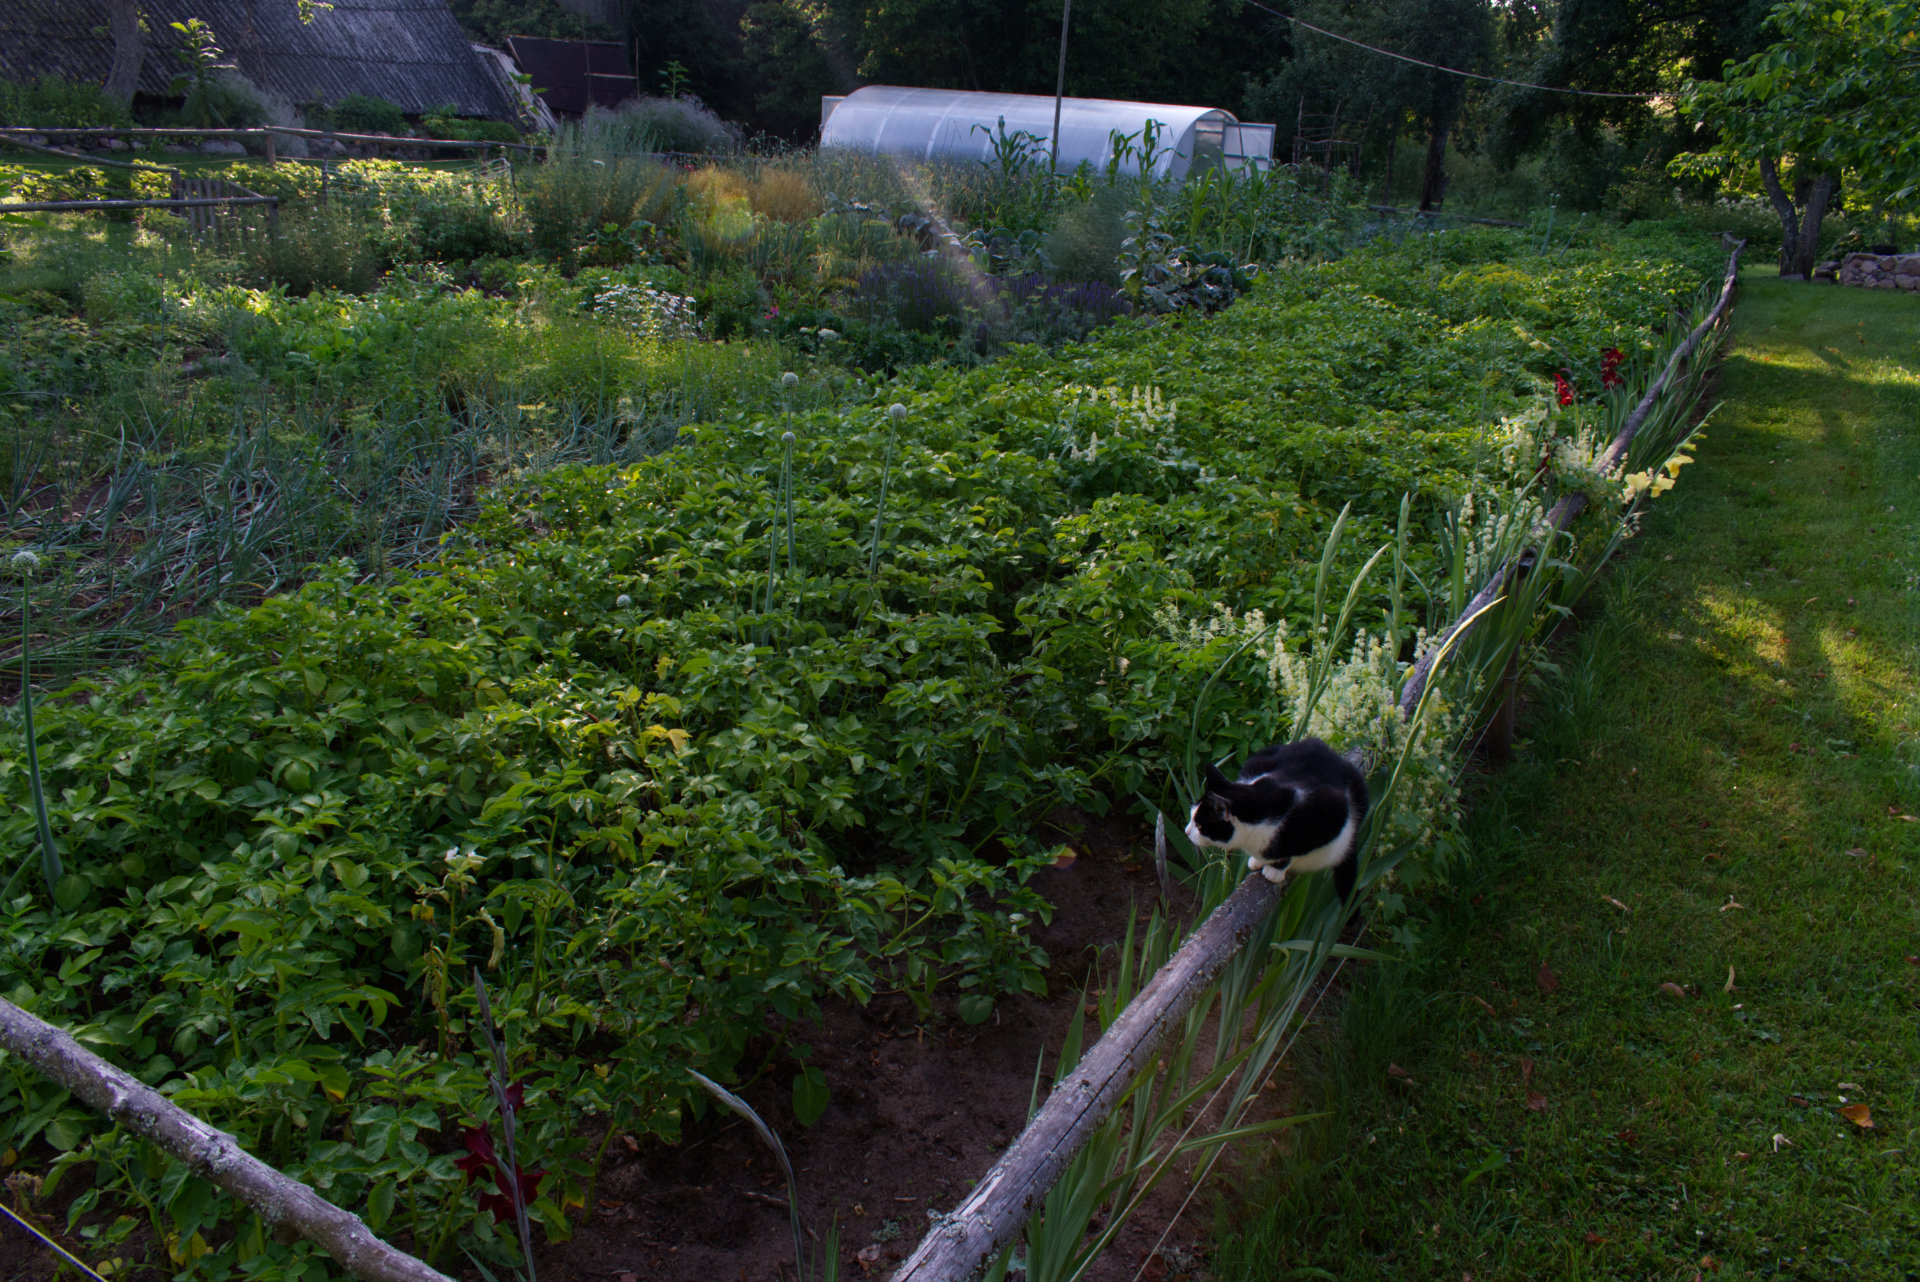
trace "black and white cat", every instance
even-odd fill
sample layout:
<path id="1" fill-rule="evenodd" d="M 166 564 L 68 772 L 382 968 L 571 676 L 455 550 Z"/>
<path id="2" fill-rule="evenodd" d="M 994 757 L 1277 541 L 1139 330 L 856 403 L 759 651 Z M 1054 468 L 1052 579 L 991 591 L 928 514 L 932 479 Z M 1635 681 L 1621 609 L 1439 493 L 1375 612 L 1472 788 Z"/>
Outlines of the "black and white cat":
<path id="1" fill-rule="evenodd" d="M 1193 810 L 1185 833 L 1196 846 L 1236 850 L 1248 855 L 1248 867 L 1279 883 L 1288 871 L 1309 872 L 1332 869 L 1340 901 L 1350 898 L 1357 878 L 1356 845 L 1370 802 L 1364 775 L 1354 764 L 1315 737 L 1255 752 L 1243 763 L 1238 781 L 1230 781 L 1211 763 L 1207 768 L 1205 793 Z"/>

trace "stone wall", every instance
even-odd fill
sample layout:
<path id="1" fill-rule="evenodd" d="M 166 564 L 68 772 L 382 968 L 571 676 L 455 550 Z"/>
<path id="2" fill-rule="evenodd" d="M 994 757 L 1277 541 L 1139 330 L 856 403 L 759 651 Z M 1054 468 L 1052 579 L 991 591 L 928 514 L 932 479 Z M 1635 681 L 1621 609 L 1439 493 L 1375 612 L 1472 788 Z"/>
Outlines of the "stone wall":
<path id="1" fill-rule="evenodd" d="M 1907 291 L 1920 291 L 1920 254 L 1883 255 L 1868 253 L 1851 253 L 1837 263 L 1824 263 L 1815 269 L 1814 279 L 1836 279 L 1839 284 L 1865 288 L 1896 289 Z"/>

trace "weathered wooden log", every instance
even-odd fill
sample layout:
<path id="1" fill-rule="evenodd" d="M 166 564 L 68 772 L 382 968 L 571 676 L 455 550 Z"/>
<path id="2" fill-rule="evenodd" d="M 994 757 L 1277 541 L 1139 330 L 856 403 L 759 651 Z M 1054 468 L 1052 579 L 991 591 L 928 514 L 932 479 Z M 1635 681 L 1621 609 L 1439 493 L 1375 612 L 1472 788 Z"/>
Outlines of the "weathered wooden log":
<path id="1" fill-rule="evenodd" d="M 69 1034 L 0 998 L 0 1048 L 18 1056 L 84 1102 L 160 1148 L 258 1213 L 270 1229 L 290 1229 L 320 1245 L 353 1277 L 364 1282 L 452 1282 L 445 1275 L 378 1239 L 358 1217 L 326 1201 L 314 1189 L 277 1171 L 246 1152 L 233 1137 L 191 1115 L 154 1090 L 84 1048 Z"/>
<path id="2" fill-rule="evenodd" d="M 1747 243 L 1743 240 L 1734 245 L 1728 261 L 1724 284 L 1716 304 L 1674 352 L 1660 376 L 1629 415 L 1595 468 L 1606 475 L 1621 466 L 1634 438 L 1686 358 L 1690 356 L 1706 333 L 1722 320 L 1733 299 L 1737 278 L 1738 260 Z M 1441 636 L 1441 641 L 1415 664 L 1402 688 L 1399 706 L 1403 716 L 1411 717 L 1425 689 L 1435 658 L 1451 649 L 1475 624 L 1483 610 L 1500 595 L 1508 567 L 1502 566 Z M 1541 532 L 1555 534 L 1565 531 L 1589 503 L 1585 493 L 1563 495 L 1548 513 Z"/>
<path id="3" fill-rule="evenodd" d="M 933 1227 L 910 1258 L 894 1274 L 893 1282 L 953 1282 L 970 1277 L 1018 1234 L 1064 1170 L 1136 1078 L 1151 1065 L 1161 1047 L 1241 945 L 1279 903 L 1286 885 L 1252 874 L 1216 909 L 1122 1012 L 1068 1076 L 1055 1085 L 1040 1111 L 960 1206 Z"/>

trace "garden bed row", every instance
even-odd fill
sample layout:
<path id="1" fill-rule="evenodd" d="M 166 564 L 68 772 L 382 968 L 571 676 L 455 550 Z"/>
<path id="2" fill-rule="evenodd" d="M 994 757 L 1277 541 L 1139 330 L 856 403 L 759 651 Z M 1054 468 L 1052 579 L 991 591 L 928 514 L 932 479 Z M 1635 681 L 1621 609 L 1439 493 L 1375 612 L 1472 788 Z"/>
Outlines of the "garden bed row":
<path id="1" fill-rule="evenodd" d="M 1362 602 L 1369 646 L 1337 668 L 1353 695 L 1328 732 L 1360 735 L 1395 709 L 1375 698 L 1424 619 L 1444 619 L 1492 546 L 1493 502 L 1541 466 L 1594 485 L 1578 450 L 1624 394 L 1603 389 L 1603 351 L 1643 365 L 1658 324 L 1707 274 L 1704 263 L 1527 254 L 1518 238 L 1476 230 L 1281 275 L 1220 318 L 1126 326 L 1062 356 L 1020 351 L 988 371 L 930 373 L 826 407 L 714 416 L 669 453 L 626 468 L 554 472 L 506 486 L 441 559 L 381 587 L 330 571 L 302 591 L 190 624 L 140 672 L 97 683 L 45 708 L 42 751 L 70 882 L 6 904 L 0 986 L 421 1254 L 445 1263 L 455 1242 L 500 1262 L 512 1257 L 454 1168 L 457 1127 L 488 1110 L 464 975 L 482 965 L 526 1095 L 522 1149 L 546 1171 L 535 1208 L 550 1238 L 568 1234 L 616 1135 L 669 1140 L 697 1102 L 684 1071 L 789 1077 L 799 1124 L 829 1109 L 797 1032 L 768 1047 L 753 1040 L 771 1016 L 792 1031 L 826 1000 L 896 992 L 928 1016 L 949 999 L 962 1022 L 986 1022 L 1012 994 L 1046 991 L 1033 875 L 1059 858 L 1060 835 L 1037 821 L 1058 807 L 1178 809 L 1168 762 L 1238 756 L 1293 726 L 1289 666 L 1310 658 L 1317 603 L 1396 528 L 1453 530 L 1452 554 L 1409 540 L 1404 615 Z M 252 1254 L 286 1255 L 212 1195 L 8 1062 L 15 1094 L 0 1106 L 0 1140 L 97 1180 L 76 1208 L 146 1201 L 169 1241 L 211 1243 L 221 1268 Z M 1436 782 L 1396 815 L 1406 878 L 1444 860 L 1451 803 Z M 1582 400 L 1551 411 L 1541 389 L 1563 369 Z M 1320 561 L 1334 513 L 1348 504 L 1347 542 Z M 0 762 L 0 787 L 24 802 L 23 772 Z M 1202 724 L 1193 707 L 1210 689 L 1231 695 Z M 14 807 L 7 849 L 30 844 Z M 1260 642 L 1283 619 L 1295 641 Z"/>

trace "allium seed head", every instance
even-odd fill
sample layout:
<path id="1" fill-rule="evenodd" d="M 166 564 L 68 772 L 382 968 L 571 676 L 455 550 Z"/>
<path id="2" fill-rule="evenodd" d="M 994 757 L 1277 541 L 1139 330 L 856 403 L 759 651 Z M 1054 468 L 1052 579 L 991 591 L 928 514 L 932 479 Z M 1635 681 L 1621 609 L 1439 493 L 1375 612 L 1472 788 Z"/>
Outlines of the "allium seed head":
<path id="1" fill-rule="evenodd" d="M 11 564 L 14 571 L 24 577 L 29 577 L 35 574 L 40 564 L 40 558 L 30 550 L 22 550 L 15 553 L 11 560 Z"/>
<path id="2" fill-rule="evenodd" d="M 887 412 L 891 418 L 897 421 L 902 420 L 907 416 L 907 408 L 904 404 L 896 402 L 890 406 Z"/>
<path id="3" fill-rule="evenodd" d="M 783 433 L 781 440 L 786 444 L 792 444 L 795 439 L 795 435 L 790 430 Z"/>
<path id="4" fill-rule="evenodd" d="M 782 374 L 780 378 L 780 382 L 783 389 L 790 389 L 798 385 L 799 379 L 796 373 L 789 371 Z"/>
<path id="5" fill-rule="evenodd" d="M 617 597 L 615 602 L 616 608 L 624 609 L 629 608 L 632 604 L 632 599 L 630 595 L 622 594 Z"/>

